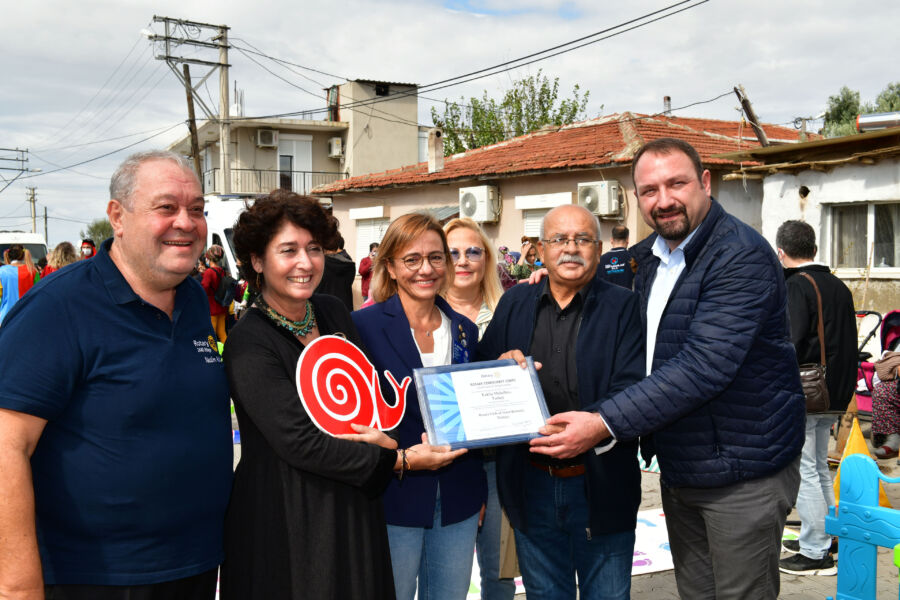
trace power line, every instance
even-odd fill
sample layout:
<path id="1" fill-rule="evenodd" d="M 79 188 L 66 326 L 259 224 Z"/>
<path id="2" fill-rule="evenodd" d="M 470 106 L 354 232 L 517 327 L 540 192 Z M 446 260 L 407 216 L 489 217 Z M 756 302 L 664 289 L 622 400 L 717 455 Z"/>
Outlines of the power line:
<path id="1" fill-rule="evenodd" d="M 111 138 L 102 139 L 58 148 L 53 148 L 41 149 L 41 152 L 59 151 L 88 146 L 114 141 L 145 134 L 159 131 L 161 129 L 157 128 L 123 135 Z M 34 154 L 33 149 L 30 153 Z"/>
<path id="2" fill-rule="evenodd" d="M 402 91 L 372 99 L 364 100 L 341 105 L 341 109 L 372 105 L 402 97 L 418 95 L 422 92 L 434 91 L 498 74 L 563 54 L 622 34 L 646 26 L 709 2 L 709 0 L 683 0 L 586 36 L 511 60 L 453 77 L 422 85 L 411 91 Z M 298 111 L 243 118 L 250 119 L 275 118 L 293 116 L 304 113 L 328 111 L 327 107 L 321 109 Z M 695 1 L 695 3 L 673 11 L 672 9 Z M 571 46 L 585 40 L 591 40 L 576 46 Z"/>
<path id="3" fill-rule="evenodd" d="M 179 122 L 162 131 L 132 143 L 95 157 L 67 166 L 26 176 L 21 179 L 31 178 L 46 175 L 64 170 L 68 170 L 109 156 L 117 153 L 142 143 L 159 136 L 185 123 Z"/>

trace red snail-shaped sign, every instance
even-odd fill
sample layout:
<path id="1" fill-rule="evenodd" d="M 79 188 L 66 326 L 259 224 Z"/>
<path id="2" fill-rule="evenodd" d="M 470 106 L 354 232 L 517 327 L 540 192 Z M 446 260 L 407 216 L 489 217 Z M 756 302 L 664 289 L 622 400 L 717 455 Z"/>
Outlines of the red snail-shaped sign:
<path id="1" fill-rule="evenodd" d="M 383 398 L 376 370 L 372 364 L 358 347 L 343 337 L 328 335 L 317 338 L 306 346 L 299 359 L 296 372 L 296 383 L 302 404 L 312 420 L 322 431 L 334 435 L 355 433 L 351 427 L 352 422 L 386 431 L 395 428 L 404 416 L 406 404 L 406 391 L 412 380 L 407 376 L 399 384 L 389 371 L 384 372 L 395 394 L 394 404 L 390 405 Z"/>

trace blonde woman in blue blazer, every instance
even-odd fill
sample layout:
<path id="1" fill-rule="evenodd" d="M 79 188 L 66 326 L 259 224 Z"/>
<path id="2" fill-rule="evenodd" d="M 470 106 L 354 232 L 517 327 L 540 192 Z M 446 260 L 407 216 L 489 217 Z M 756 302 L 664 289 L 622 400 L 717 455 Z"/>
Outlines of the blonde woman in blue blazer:
<path id="1" fill-rule="evenodd" d="M 398 383 L 411 374 L 414 368 L 469 362 L 474 355 L 478 334 L 476 326 L 468 319 L 457 313 L 440 297 L 453 275 L 446 239 L 439 222 L 428 214 L 412 213 L 396 219 L 389 227 L 379 248 L 370 291 L 377 304 L 353 313 L 352 317 L 380 377 L 384 396 L 392 400 L 395 396 L 394 389 L 385 374 L 387 370 Z M 471 452 L 438 471 L 407 473 L 402 479 L 390 482 L 384 497 L 384 502 L 397 600 L 413 600 L 418 586 L 420 598 L 462 600 L 468 593 L 479 515 L 486 497 L 486 481 L 479 452 Z M 392 433 L 402 449 L 419 443 L 425 430 L 414 385 L 406 390 L 406 412 L 399 426 Z"/>

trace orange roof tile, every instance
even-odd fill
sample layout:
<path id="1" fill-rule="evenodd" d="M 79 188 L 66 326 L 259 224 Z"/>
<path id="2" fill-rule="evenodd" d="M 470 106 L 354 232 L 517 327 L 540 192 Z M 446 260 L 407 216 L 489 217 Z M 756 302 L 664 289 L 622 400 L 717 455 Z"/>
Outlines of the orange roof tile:
<path id="1" fill-rule="evenodd" d="M 364 191 L 390 187 L 406 187 L 438 182 L 489 177 L 505 177 L 539 172 L 576 170 L 629 165 L 634 154 L 643 144 L 659 137 L 678 137 L 690 143 L 696 148 L 705 164 L 737 165 L 734 161 L 712 157 L 718 154 L 759 147 L 751 128 L 740 122 L 655 115 L 651 116 L 625 112 L 565 126 L 548 128 L 488 146 L 445 157 L 443 170 L 428 174 L 427 162 L 388 171 L 352 177 L 315 188 L 312 193 L 323 194 Z M 771 139 L 798 141 L 797 130 L 764 123 L 764 130 Z"/>

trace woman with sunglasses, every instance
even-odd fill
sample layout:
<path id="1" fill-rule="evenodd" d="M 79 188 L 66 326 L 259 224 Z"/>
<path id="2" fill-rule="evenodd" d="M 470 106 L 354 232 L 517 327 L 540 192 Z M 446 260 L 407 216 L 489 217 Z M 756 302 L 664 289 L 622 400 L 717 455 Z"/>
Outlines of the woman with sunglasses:
<path id="1" fill-rule="evenodd" d="M 376 304 L 352 313 L 353 320 L 381 379 L 384 398 L 393 399 L 395 394 L 385 375 L 386 370 L 399 383 L 416 368 L 468 362 L 473 355 L 479 332 L 472 322 L 452 309 L 440 295 L 454 276 L 446 239 L 439 223 L 431 215 L 412 213 L 400 217 L 391 223 L 382 241 L 375 263 L 370 293 Z M 420 598 L 465 599 L 468 593 L 479 513 L 486 496 L 486 481 L 479 452 L 461 456 L 448 466 L 433 472 L 413 472 L 391 482 L 383 496 L 396 594 L 399 600 L 413 600 L 417 590 Z M 414 385 L 407 388 L 405 416 L 393 433 L 402 449 L 420 442 L 425 430 Z"/>
<path id="2" fill-rule="evenodd" d="M 488 239 L 479 225 L 469 218 L 456 218 L 447 223 L 444 228 L 454 268 L 454 277 L 444 296 L 452 308 L 472 320 L 478 328 L 480 339 L 491 320 L 494 311 L 503 291 L 495 264 L 496 257 Z M 494 448 L 483 450 L 484 469 L 487 479 L 488 493 L 485 512 L 478 532 L 476 546 L 481 582 L 481 592 L 483 600 L 512 600 L 515 593 L 515 584 L 512 578 L 500 578 L 501 557 L 501 539 L 506 541 L 505 548 L 514 550 L 512 530 L 502 513 L 496 486 L 496 465 Z"/>

